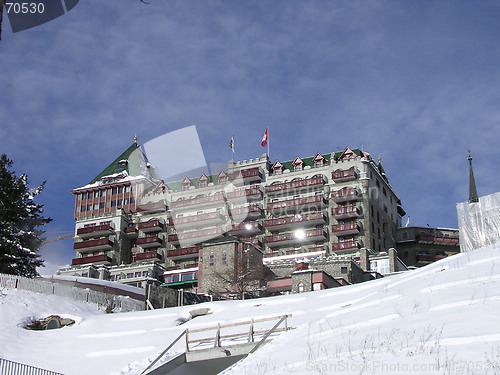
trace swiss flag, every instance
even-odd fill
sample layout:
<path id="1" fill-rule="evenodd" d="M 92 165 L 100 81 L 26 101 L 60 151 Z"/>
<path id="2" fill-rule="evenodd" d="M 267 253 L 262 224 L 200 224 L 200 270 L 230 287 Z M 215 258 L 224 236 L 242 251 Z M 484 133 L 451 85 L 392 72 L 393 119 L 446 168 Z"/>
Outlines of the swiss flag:
<path id="1" fill-rule="evenodd" d="M 266 129 L 263 136 L 261 143 L 262 148 L 263 147 L 266 147 L 269 139 L 269 130 L 267 127 Z"/>

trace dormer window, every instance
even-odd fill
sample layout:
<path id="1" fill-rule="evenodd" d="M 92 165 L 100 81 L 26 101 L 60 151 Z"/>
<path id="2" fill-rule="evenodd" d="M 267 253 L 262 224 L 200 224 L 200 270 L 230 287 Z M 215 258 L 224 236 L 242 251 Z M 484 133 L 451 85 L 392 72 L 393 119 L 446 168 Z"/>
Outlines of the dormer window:
<path id="1" fill-rule="evenodd" d="M 186 176 L 182 182 L 182 190 L 188 190 L 192 185 L 191 180 L 188 178 Z"/>
<path id="2" fill-rule="evenodd" d="M 199 187 L 207 187 L 208 185 L 208 177 L 204 174 L 202 174 L 199 179 Z"/>
<path id="3" fill-rule="evenodd" d="M 218 184 L 225 184 L 228 180 L 228 175 L 223 171 L 222 171 L 217 175 Z"/>
<path id="4" fill-rule="evenodd" d="M 296 157 L 296 158 L 292 163 L 295 172 L 296 171 L 302 171 L 304 166 L 304 163 L 300 157 Z"/>
<path id="5" fill-rule="evenodd" d="M 323 167 L 325 164 L 325 159 L 321 154 L 317 153 L 313 159 L 314 167 L 316 168 Z"/>
<path id="6" fill-rule="evenodd" d="M 122 169 L 126 168 L 127 164 L 128 164 L 128 160 L 124 159 L 117 162 L 117 167 L 118 169 Z"/>
<path id="7" fill-rule="evenodd" d="M 278 160 L 272 165 L 273 174 L 277 175 L 278 174 L 282 174 L 283 172 L 283 166 Z"/>

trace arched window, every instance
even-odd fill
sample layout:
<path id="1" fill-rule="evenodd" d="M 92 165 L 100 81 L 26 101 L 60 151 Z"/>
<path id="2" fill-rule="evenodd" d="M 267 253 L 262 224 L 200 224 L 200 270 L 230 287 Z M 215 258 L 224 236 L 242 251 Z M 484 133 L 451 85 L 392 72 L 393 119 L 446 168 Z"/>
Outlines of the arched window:
<path id="1" fill-rule="evenodd" d="M 224 251 L 222 253 L 222 259 L 221 261 L 222 265 L 227 265 L 227 253 L 228 252 Z"/>
<path id="2" fill-rule="evenodd" d="M 209 266 L 214 266 L 215 261 L 215 257 L 213 252 L 211 252 L 209 256 Z"/>

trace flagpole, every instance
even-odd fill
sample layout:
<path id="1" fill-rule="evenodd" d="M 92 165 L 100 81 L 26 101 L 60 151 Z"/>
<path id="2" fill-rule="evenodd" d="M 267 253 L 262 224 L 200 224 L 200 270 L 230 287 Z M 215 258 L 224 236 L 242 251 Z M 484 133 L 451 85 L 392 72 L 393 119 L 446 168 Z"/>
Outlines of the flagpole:
<path id="1" fill-rule="evenodd" d="M 268 157 L 270 160 L 270 138 L 269 125 L 267 128 L 268 137 L 267 135 L 267 151 Z"/>

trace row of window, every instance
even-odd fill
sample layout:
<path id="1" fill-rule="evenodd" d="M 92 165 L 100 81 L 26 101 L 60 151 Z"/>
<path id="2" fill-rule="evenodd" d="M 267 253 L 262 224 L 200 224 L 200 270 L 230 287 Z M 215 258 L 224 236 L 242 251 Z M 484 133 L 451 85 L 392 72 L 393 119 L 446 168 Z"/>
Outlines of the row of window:
<path id="1" fill-rule="evenodd" d="M 80 208 L 80 212 L 84 212 L 89 211 L 102 209 L 112 207 L 119 207 L 130 204 L 134 204 L 135 203 L 135 199 L 136 198 L 132 197 L 129 199 L 120 199 L 105 203 L 105 202 L 96 203 L 92 205 L 81 205 Z"/>
<path id="2" fill-rule="evenodd" d="M 127 279 L 143 277 L 148 277 L 149 273 L 150 272 L 146 270 L 144 271 L 139 271 L 119 274 L 110 276 L 110 281 L 117 281 L 123 279 Z"/>
<path id="3" fill-rule="evenodd" d="M 187 281 L 198 280 L 198 273 L 199 272 L 195 271 L 193 272 L 181 273 L 169 275 L 165 276 L 165 283 L 172 283 L 176 282 Z"/>
<path id="4" fill-rule="evenodd" d="M 111 193 L 111 195 L 113 195 L 125 193 L 132 192 L 134 189 L 132 185 L 129 185 L 125 186 L 120 186 L 114 187 L 110 189 L 105 189 L 92 192 L 88 192 L 77 195 L 79 200 L 94 199 L 92 198 L 106 197 L 107 194 Z"/>

